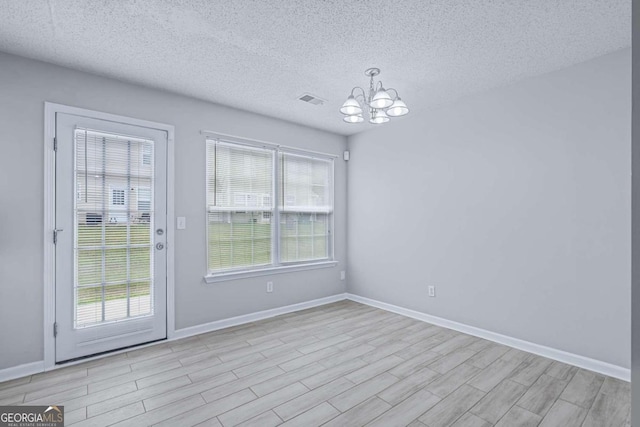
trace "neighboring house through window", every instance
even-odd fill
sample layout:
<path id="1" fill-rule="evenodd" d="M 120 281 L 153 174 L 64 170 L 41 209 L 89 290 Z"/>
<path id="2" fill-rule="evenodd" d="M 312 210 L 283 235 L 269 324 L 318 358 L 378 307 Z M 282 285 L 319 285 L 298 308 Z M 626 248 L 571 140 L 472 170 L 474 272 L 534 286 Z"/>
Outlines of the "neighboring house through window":
<path id="1" fill-rule="evenodd" d="M 123 186 L 115 185 L 109 185 L 109 222 L 116 223 L 126 222 L 127 220 L 128 199 L 127 188 Z"/>

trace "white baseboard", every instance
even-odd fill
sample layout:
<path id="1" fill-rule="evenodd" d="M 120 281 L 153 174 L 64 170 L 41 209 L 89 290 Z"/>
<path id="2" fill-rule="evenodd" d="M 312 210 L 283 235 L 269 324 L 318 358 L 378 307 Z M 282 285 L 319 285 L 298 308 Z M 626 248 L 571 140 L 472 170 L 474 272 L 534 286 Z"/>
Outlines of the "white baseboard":
<path id="1" fill-rule="evenodd" d="M 461 332 L 505 345 L 534 354 L 582 368 L 626 381 L 630 381 L 630 370 L 616 365 L 556 349 L 511 337 L 446 319 L 364 297 L 353 294 L 347 293 L 347 299 L 385 310 L 432 324 Z"/>
<path id="2" fill-rule="evenodd" d="M 44 371 L 44 360 L 41 361 L 33 362 L 20 365 L 0 370 L 0 383 L 6 381 L 42 372 Z"/>
<path id="3" fill-rule="evenodd" d="M 188 337 L 217 330 L 273 317 L 280 315 L 302 310 L 335 302 L 347 299 L 347 294 L 343 293 L 309 301 L 262 311 L 225 319 L 181 329 L 175 331 L 173 335 L 172 340 Z"/>
<path id="4" fill-rule="evenodd" d="M 238 325 L 269 318 L 347 299 L 429 323 L 475 336 L 535 354 L 626 381 L 630 381 L 630 370 L 626 368 L 560 350 L 533 343 L 431 315 L 353 294 L 345 293 L 305 302 L 244 315 L 177 330 L 168 341 L 171 341 Z M 44 361 L 38 361 L 0 370 L 0 382 L 38 373 L 44 372 Z"/>

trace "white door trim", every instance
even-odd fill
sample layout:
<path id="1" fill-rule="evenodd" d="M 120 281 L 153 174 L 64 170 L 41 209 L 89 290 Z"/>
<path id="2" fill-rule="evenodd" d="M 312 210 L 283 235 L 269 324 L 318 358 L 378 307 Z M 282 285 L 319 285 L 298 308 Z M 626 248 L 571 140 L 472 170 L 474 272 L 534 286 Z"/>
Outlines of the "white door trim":
<path id="1" fill-rule="evenodd" d="M 167 231 L 166 238 L 167 260 L 167 339 L 172 339 L 175 334 L 175 322 L 174 237 L 175 232 L 174 217 L 174 141 L 175 127 L 171 125 L 106 113 L 49 102 L 45 102 L 44 109 L 44 224 L 43 232 L 44 264 L 44 305 L 43 309 L 44 335 L 44 371 L 55 369 L 55 342 L 53 334 L 53 326 L 55 319 L 55 246 L 53 242 L 53 231 L 55 227 L 55 163 L 54 140 L 56 133 L 56 113 L 65 113 L 166 131 L 167 135 Z"/>

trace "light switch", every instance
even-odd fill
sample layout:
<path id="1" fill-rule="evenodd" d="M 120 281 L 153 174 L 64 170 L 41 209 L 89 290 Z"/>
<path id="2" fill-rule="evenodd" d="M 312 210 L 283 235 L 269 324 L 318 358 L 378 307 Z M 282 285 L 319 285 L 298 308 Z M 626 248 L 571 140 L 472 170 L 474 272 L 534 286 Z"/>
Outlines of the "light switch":
<path id="1" fill-rule="evenodd" d="M 181 230 L 186 229 L 186 217 L 177 217 L 177 229 Z"/>

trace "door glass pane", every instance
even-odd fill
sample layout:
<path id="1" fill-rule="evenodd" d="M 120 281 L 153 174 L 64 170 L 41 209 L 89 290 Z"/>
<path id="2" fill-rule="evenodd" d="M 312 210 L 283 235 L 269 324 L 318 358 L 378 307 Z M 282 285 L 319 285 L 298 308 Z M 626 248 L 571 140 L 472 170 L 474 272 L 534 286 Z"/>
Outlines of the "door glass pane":
<path id="1" fill-rule="evenodd" d="M 153 261 L 152 257 L 154 221 L 153 200 L 153 141 L 78 128 L 74 132 L 75 152 L 75 237 L 74 254 L 75 276 L 74 285 L 75 327 L 77 328 L 153 314 Z"/>

